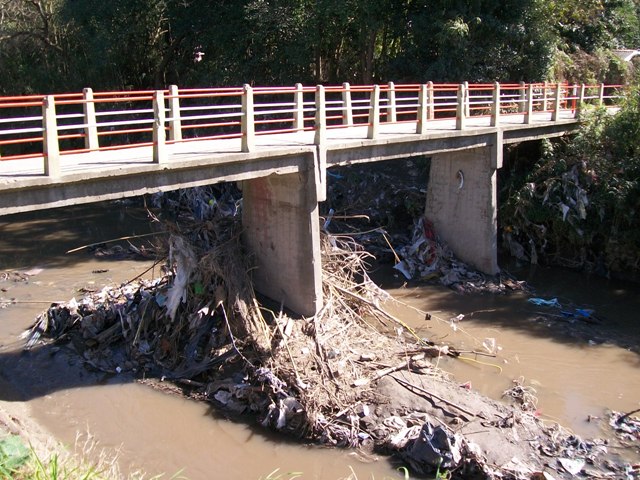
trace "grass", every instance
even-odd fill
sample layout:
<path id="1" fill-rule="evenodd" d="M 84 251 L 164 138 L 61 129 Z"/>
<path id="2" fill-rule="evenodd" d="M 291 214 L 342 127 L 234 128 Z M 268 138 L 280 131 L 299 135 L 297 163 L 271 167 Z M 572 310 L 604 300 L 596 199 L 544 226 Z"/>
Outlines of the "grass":
<path id="1" fill-rule="evenodd" d="M 96 442 L 90 437 L 80 444 L 80 454 L 74 454 L 64 451 L 51 453 L 46 460 L 36 452 L 33 447 L 27 447 L 19 436 L 12 435 L 0 438 L 0 480 L 112 480 L 116 479 L 143 480 L 147 478 L 145 474 L 137 472 L 128 476 L 122 475 L 118 468 L 116 456 L 109 455 L 102 451 L 96 452 Z M 171 476 L 167 480 L 188 480 L 179 472 Z M 163 480 L 164 475 L 149 476 L 149 480 Z M 97 461 L 91 462 L 87 458 L 97 458 Z"/>

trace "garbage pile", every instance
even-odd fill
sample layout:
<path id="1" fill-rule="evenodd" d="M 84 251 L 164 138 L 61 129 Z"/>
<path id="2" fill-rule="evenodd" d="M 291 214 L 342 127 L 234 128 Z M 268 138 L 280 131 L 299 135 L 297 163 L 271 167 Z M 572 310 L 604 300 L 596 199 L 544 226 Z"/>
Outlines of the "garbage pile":
<path id="1" fill-rule="evenodd" d="M 518 281 L 504 272 L 495 277 L 486 275 L 478 271 L 456 258 L 447 245 L 438 238 L 431 222 L 423 217 L 419 217 L 415 223 L 411 241 L 397 249 L 398 257 L 394 268 L 403 274 L 407 280 L 432 281 L 451 288 L 460 293 L 467 293 L 482 292 L 500 294 L 510 291 L 522 291 L 528 288 L 525 281 Z"/>
<path id="2" fill-rule="evenodd" d="M 254 414 L 263 426 L 335 446 L 358 446 L 371 440 L 360 422 L 364 398 L 370 395 L 377 379 L 391 372 L 409 368 L 418 371 L 436 371 L 428 359 L 439 351 L 421 340 L 400 320 L 386 313 L 380 306 L 389 296 L 369 279 L 364 268 L 365 259 L 370 255 L 348 237 L 323 236 L 325 308 L 311 319 L 295 318 L 259 305 L 253 290 L 248 265 L 239 241 L 240 227 L 236 217 L 220 215 L 215 220 L 193 225 L 188 234 L 172 231 L 168 241 L 168 256 L 162 277 L 151 280 L 142 279 L 88 293 L 81 299 L 53 305 L 39 316 L 30 332 L 25 348 L 30 349 L 46 338 L 71 346 L 92 368 L 108 373 L 172 381 L 193 388 L 194 392 L 232 414 Z"/>
<path id="3" fill-rule="evenodd" d="M 241 226 L 235 209 L 197 194 L 201 204 L 212 206 L 203 222 L 191 216 L 192 224 L 168 225 L 167 257 L 161 277 L 151 280 L 138 280 L 88 293 L 81 299 L 53 305 L 39 316 L 30 331 L 25 349 L 36 348 L 39 342 L 50 340 L 70 346 L 87 364 L 100 371 L 180 385 L 185 393 L 210 402 L 230 415 L 243 415 L 257 420 L 264 427 L 327 445 L 362 448 L 399 455 L 415 472 L 449 478 L 528 479 L 541 468 L 531 458 L 537 453 L 528 441 L 535 437 L 537 449 L 551 448 L 543 426 L 528 413 L 510 411 L 481 398 L 473 411 L 460 403 L 478 395 L 445 378 L 435 366 L 442 356 L 456 354 L 448 345 L 434 345 L 419 337 L 410 327 L 381 307 L 390 296 L 371 281 L 365 267 L 372 255 L 350 236 L 322 234 L 324 307 L 312 318 L 294 318 L 280 309 L 259 304 L 252 287 L 250 262 L 240 242 Z M 528 470 L 510 469 L 490 457 L 502 450 L 494 447 L 497 440 L 519 444 L 532 467 Z M 399 382 L 406 391 L 417 393 L 406 405 L 399 404 L 399 391 L 380 392 L 382 381 Z M 469 441 L 457 428 L 466 422 L 472 432 L 489 432 L 484 444 Z M 565 442 L 566 435 L 554 434 L 553 442 Z M 431 390 L 435 387 L 443 389 L 438 395 Z"/>
<path id="4" fill-rule="evenodd" d="M 324 225 L 325 230 L 338 234 L 349 235 L 380 261 L 393 263 L 395 268 L 407 280 L 437 283 L 453 289 L 460 293 L 484 292 L 498 294 L 529 289 L 525 281 L 517 281 L 504 271 L 496 277 L 485 275 L 458 259 L 448 247 L 437 235 L 432 223 L 423 217 L 426 198 L 426 189 L 415 186 L 422 183 L 426 186 L 426 162 L 407 160 L 401 169 L 382 166 L 369 165 L 365 168 L 356 168 L 341 170 L 329 176 L 329 198 L 327 202 L 329 208 Z"/>

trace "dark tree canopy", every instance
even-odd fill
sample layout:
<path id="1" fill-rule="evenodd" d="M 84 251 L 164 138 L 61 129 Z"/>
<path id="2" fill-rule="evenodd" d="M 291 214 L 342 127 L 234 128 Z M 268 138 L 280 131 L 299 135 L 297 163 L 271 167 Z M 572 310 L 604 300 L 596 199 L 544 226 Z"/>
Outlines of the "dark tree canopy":
<path id="1" fill-rule="evenodd" d="M 582 80 L 613 75 L 608 49 L 622 47 L 640 48 L 640 0 L 107 0 L 0 0 L 0 94 L 78 90 L 88 85 L 95 89 L 158 88 L 174 83 L 183 86 L 237 85 L 245 83 L 267 85 L 302 83 L 351 83 L 438 81 L 534 81 L 563 79 Z"/>

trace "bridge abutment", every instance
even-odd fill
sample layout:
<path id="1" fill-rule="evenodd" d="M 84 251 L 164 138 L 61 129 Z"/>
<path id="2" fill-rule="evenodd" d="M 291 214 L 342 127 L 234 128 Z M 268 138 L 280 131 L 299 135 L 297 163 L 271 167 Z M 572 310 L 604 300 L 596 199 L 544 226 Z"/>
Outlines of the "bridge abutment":
<path id="1" fill-rule="evenodd" d="M 497 134 L 496 145 L 455 152 L 441 153 L 432 157 L 425 213 L 425 217 L 433 223 L 436 232 L 449 246 L 456 256 L 483 272 L 495 275 L 499 270 L 497 259 L 497 169 L 502 166 L 502 141 Z"/>
<path id="2" fill-rule="evenodd" d="M 242 181 L 244 242 L 256 258 L 256 270 L 252 273 L 256 290 L 300 314 L 308 316 L 314 315 L 322 307 L 322 278 L 317 188 L 313 170 L 281 175 L 275 175 Z"/>

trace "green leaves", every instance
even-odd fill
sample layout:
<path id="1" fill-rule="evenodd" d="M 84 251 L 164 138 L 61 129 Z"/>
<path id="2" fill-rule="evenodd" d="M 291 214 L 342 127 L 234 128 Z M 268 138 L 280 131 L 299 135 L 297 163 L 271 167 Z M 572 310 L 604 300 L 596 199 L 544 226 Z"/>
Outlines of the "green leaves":
<path id="1" fill-rule="evenodd" d="M 9 436 L 4 438 L 0 439 L 0 479 L 9 479 L 13 478 L 14 473 L 28 461 L 30 457 L 30 451 L 22 442 L 19 436 Z"/>

